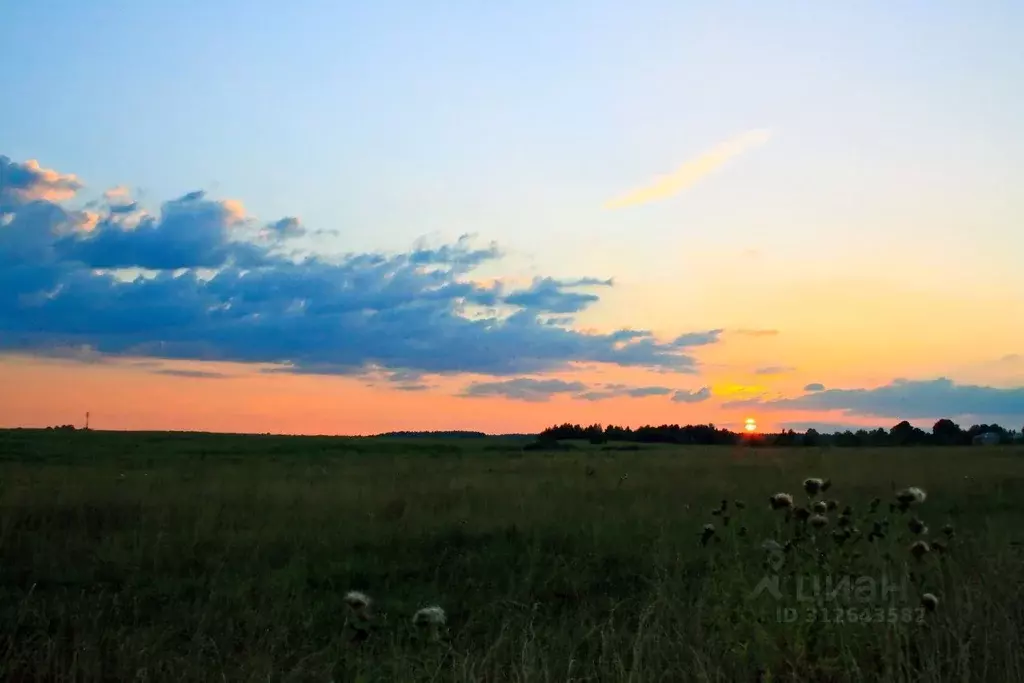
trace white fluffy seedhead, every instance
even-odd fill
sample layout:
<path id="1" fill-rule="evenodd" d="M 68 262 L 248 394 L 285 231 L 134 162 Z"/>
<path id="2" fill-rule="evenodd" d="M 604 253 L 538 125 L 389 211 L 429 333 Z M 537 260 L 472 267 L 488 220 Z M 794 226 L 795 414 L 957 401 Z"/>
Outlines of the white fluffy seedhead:
<path id="1" fill-rule="evenodd" d="M 445 624 L 446 620 L 446 615 L 444 609 L 435 605 L 422 608 L 415 613 L 413 617 L 413 624 L 420 626 L 426 625 L 431 626 L 439 626 Z"/>
<path id="2" fill-rule="evenodd" d="M 372 602 L 369 596 L 359 591 L 349 591 L 345 596 L 344 600 L 347 605 L 354 610 L 359 611 L 367 609 Z"/>

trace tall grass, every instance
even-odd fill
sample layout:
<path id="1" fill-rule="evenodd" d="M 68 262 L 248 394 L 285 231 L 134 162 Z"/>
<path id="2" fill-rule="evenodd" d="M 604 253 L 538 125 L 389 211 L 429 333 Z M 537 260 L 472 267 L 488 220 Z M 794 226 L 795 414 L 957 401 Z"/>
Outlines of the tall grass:
<path id="1" fill-rule="evenodd" d="M 0 680 L 389 681 L 1024 681 L 1024 551 L 1024 452 L 1010 448 L 760 451 L 738 448 L 646 448 L 628 453 L 585 446 L 563 454 L 523 453 L 516 443 L 141 434 L 0 432 Z M 761 548 L 765 539 L 792 540 L 799 524 L 768 508 L 768 495 L 783 490 L 805 504 L 800 485 L 805 476 L 830 477 L 834 485 L 824 496 L 852 506 L 861 532 L 888 516 L 886 538 L 838 544 L 831 536 L 839 511 L 829 512 L 830 526 L 813 536 L 806 529 L 779 566 Z M 792 588 L 797 582 L 841 577 L 906 580 L 906 593 L 849 604 L 805 601 Z M 936 539 L 947 522 L 957 529 L 946 553 L 934 551 L 916 562 L 909 553 L 908 514 L 888 510 L 895 489 L 918 484 L 930 494 L 917 512 Z M 344 594 L 354 588 L 375 598 L 369 638 L 356 640 Z M 435 602 L 447 611 L 447 629 L 435 643 L 412 624 L 415 610 Z M 939 596 L 938 610 L 894 623 L 863 610 L 917 608 L 924 591 Z M 784 595 L 750 597 L 759 580 L 782 576 Z M 857 608 L 858 623 L 835 623 L 840 606 Z M 702 546 L 702 527 L 714 523 L 715 536 Z M 727 499 L 729 520 L 710 513 Z M 875 516 L 866 511 L 876 495 L 884 500 Z"/>

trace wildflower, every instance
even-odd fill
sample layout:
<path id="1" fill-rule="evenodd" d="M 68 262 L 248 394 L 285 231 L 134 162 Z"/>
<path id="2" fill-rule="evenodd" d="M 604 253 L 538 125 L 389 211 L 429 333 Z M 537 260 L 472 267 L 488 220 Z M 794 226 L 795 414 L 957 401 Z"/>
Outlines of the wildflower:
<path id="1" fill-rule="evenodd" d="M 776 510 L 786 508 L 792 508 L 793 504 L 793 499 L 791 495 L 787 493 L 777 493 L 770 497 L 770 505 L 773 510 Z"/>
<path id="2" fill-rule="evenodd" d="M 367 611 L 371 603 L 371 599 L 364 593 L 357 591 L 349 591 L 344 598 L 345 603 L 356 613 L 363 613 Z"/>
<path id="3" fill-rule="evenodd" d="M 836 543 L 841 545 L 844 542 L 850 537 L 850 533 L 848 529 L 837 529 L 833 531 L 832 536 Z"/>
<path id="4" fill-rule="evenodd" d="M 869 542 L 873 541 L 877 538 L 885 538 L 885 532 L 884 525 L 878 521 L 874 521 L 873 524 L 873 528 L 867 537 Z"/>
<path id="5" fill-rule="evenodd" d="M 838 519 L 838 525 L 841 527 L 849 527 L 852 523 L 852 518 L 844 513 Z"/>
<path id="6" fill-rule="evenodd" d="M 925 491 L 918 487 L 909 487 L 898 492 L 896 498 L 900 505 L 901 509 L 905 509 L 911 505 L 918 504 L 925 502 L 927 495 Z"/>
<path id="7" fill-rule="evenodd" d="M 803 488 L 808 495 L 813 497 L 819 493 L 823 488 L 825 484 L 825 481 L 819 478 L 806 478 L 803 483 Z"/>
<path id="8" fill-rule="evenodd" d="M 947 524 L 943 526 L 942 531 L 948 538 L 952 538 L 955 534 L 954 528 L 952 524 Z"/>
<path id="9" fill-rule="evenodd" d="M 701 539 L 701 545 L 705 546 L 708 542 L 715 534 L 715 526 L 711 523 L 704 525 L 702 532 Z"/>
<path id="10" fill-rule="evenodd" d="M 344 597 L 344 601 L 348 605 L 352 612 L 352 619 L 348 621 L 349 626 L 352 630 L 352 642 L 361 642 L 367 639 L 370 634 L 370 629 L 371 617 L 369 611 L 371 600 L 366 594 L 358 591 L 349 591 Z"/>
<path id="11" fill-rule="evenodd" d="M 804 522 L 808 520 L 811 515 L 810 511 L 803 507 L 798 507 L 792 512 L 798 521 Z"/>
<path id="12" fill-rule="evenodd" d="M 869 512 L 873 513 L 876 512 L 878 507 L 881 503 L 881 499 L 876 497 L 871 502 L 869 506 Z"/>
<path id="13" fill-rule="evenodd" d="M 738 535 L 742 537 L 746 536 L 748 531 L 747 527 L 742 525 L 738 531 Z"/>
<path id="14" fill-rule="evenodd" d="M 841 513 L 843 516 L 852 517 L 854 513 L 853 509 L 850 505 L 846 505 Z"/>
<path id="15" fill-rule="evenodd" d="M 433 640 L 438 640 L 440 636 L 440 629 L 446 622 L 446 615 L 444 610 L 439 606 L 434 605 L 419 609 L 414 615 L 412 620 L 413 624 L 419 627 L 424 627 L 429 631 L 430 635 Z"/>
<path id="16" fill-rule="evenodd" d="M 813 504 L 812 508 L 815 514 L 824 515 L 828 510 L 827 504 L 823 501 L 818 501 Z"/>
<path id="17" fill-rule="evenodd" d="M 829 512 L 836 510 L 838 507 L 838 502 L 833 499 L 826 500 L 826 507 Z"/>
<path id="18" fill-rule="evenodd" d="M 927 611 L 932 612 L 939 606 L 939 600 L 933 593 L 924 593 L 921 598 L 921 604 Z"/>
<path id="19" fill-rule="evenodd" d="M 946 544 L 940 540 L 936 540 L 930 543 L 932 549 L 942 554 L 946 552 L 947 548 Z"/>
<path id="20" fill-rule="evenodd" d="M 910 552 L 917 560 L 929 553 L 931 549 L 928 543 L 922 540 L 917 540 L 910 547 Z"/>
<path id="21" fill-rule="evenodd" d="M 927 534 L 929 528 L 919 518 L 915 517 L 910 520 L 908 525 L 910 530 L 917 535 Z"/>
<path id="22" fill-rule="evenodd" d="M 832 484 L 831 480 L 827 477 L 822 483 L 821 488 L 821 492 L 825 492 L 829 490 Z"/>
<path id="23" fill-rule="evenodd" d="M 822 528 L 828 525 L 828 518 L 825 516 L 820 514 L 816 514 L 811 516 L 809 520 L 810 524 L 816 528 Z"/>
<path id="24" fill-rule="evenodd" d="M 745 509 L 745 505 L 744 501 L 740 500 L 735 500 L 734 502 L 734 506 L 738 509 L 740 510 Z"/>
<path id="25" fill-rule="evenodd" d="M 446 613 L 442 607 L 434 605 L 419 609 L 413 616 L 413 623 L 416 625 L 426 625 L 431 624 L 439 626 L 446 624 Z"/>

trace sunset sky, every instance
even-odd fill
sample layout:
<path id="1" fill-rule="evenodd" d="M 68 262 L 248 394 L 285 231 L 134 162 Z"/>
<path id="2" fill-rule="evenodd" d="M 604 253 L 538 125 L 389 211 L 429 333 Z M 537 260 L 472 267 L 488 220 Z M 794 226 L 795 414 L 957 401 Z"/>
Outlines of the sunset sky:
<path id="1" fill-rule="evenodd" d="M 119 0 L 0 2 L 0 274 L 0 427 L 81 423 L 89 410 L 93 428 L 363 434 L 391 430 L 459 429 L 523 433 L 564 421 L 628 425 L 711 422 L 738 430 L 752 416 L 762 429 L 891 425 L 904 417 L 925 428 L 940 417 L 1022 428 L 1024 409 L 1024 2 L 731 2 L 568 0 L 507 3 L 214 0 L 181 4 Z"/>

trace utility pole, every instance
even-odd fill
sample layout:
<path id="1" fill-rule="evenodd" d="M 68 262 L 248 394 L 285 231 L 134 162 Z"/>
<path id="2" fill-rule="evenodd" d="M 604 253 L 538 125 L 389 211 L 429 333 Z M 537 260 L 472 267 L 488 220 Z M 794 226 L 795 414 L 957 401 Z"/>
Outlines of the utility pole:
<path id="1" fill-rule="evenodd" d="M 87 430 L 89 429 L 89 424 L 90 414 L 87 410 L 86 414 L 85 427 L 86 431 Z"/>

